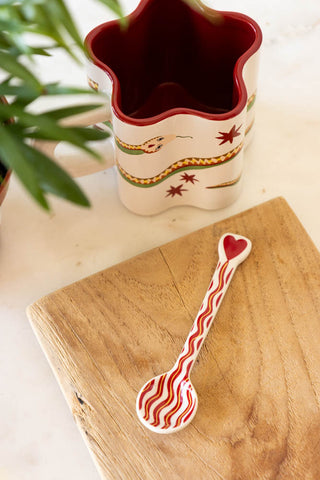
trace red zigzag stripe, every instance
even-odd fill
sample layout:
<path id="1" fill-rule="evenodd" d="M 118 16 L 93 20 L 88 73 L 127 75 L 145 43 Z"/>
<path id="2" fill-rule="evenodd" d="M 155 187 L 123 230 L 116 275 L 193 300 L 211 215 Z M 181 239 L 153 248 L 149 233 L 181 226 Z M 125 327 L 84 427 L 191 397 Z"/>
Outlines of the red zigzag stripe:
<path id="1" fill-rule="evenodd" d="M 195 351 L 195 342 L 197 338 L 201 336 L 204 330 L 204 324 L 206 319 L 211 316 L 212 310 L 213 300 L 216 295 L 220 292 L 224 285 L 224 279 L 226 268 L 228 264 L 227 260 L 222 267 L 219 273 L 219 281 L 218 285 L 215 290 L 211 293 L 208 299 L 208 305 L 205 311 L 199 316 L 198 321 L 198 330 L 191 336 L 189 344 L 189 349 L 185 356 L 180 360 L 178 367 L 178 375 L 175 374 L 175 378 L 182 372 L 183 365 L 190 356 L 192 356 Z M 170 385 L 170 394 L 166 401 L 161 403 L 156 407 L 158 415 L 153 424 L 154 426 L 159 425 L 159 420 L 160 410 L 166 406 L 169 405 L 173 396 L 173 387 L 174 378 Z M 165 424 L 169 425 L 170 418 L 175 414 L 181 404 L 181 398 L 178 394 L 176 403 L 172 409 L 165 415 L 164 420 Z M 192 362 L 190 362 L 186 369 L 186 376 L 188 376 Z M 197 343 L 197 347 L 200 345 L 201 337 Z M 169 380 L 168 382 L 168 388 L 169 386 Z"/>
<path id="2" fill-rule="evenodd" d="M 193 401 L 190 391 L 187 391 L 188 405 L 188 406 L 184 412 L 179 416 L 176 422 L 175 427 L 179 427 L 182 422 L 186 422 L 192 414 L 194 410 L 195 404 L 195 400 Z"/>
<path id="3" fill-rule="evenodd" d="M 167 388 L 169 395 L 155 407 L 153 414 L 154 421 L 151 425 L 158 426 L 159 424 L 159 417 L 162 409 L 171 403 L 174 396 L 173 383 L 180 374 L 186 361 L 195 353 L 195 341 L 203 334 L 204 328 L 204 323 L 206 319 L 212 312 L 212 305 L 214 296 L 224 287 L 224 277 L 228 261 L 226 261 L 221 268 L 219 274 L 219 282 L 217 287 L 209 296 L 207 309 L 198 317 L 198 327 L 196 332 L 191 337 L 189 341 L 189 347 L 188 351 L 180 360 L 176 370 L 172 373 L 168 379 Z M 146 413 L 144 418 L 148 421 L 152 406 L 161 396 L 163 392 L 163 380 L 158 388 L 156 393 L 147 401 L 145 408 Z M 172 415 L 179 409 L 179 395 L 177 401 L 173 408 L 167 413 L 164 419 L 166 424 L 167 424 Z M 192 360 L 187 367 L 187 371 L 186 376 L 189 373 L 192 362 Z M 197 347 L 200 343 L 199 341 Z"/>

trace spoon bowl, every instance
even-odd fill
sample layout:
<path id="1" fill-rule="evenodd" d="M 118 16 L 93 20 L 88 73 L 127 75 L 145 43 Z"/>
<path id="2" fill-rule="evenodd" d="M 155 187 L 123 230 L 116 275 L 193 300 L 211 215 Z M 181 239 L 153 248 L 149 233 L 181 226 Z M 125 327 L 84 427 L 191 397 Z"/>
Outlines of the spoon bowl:
<path id="1" fill-rule="evenodd" d="M 148 428 L 158 433 L 169 433 L 180 430 L 190 423 L 195 416 L 198 404 L 198 397 L 190 379 L 188 377 L 179 375 L 175 368 L 156 377 L 147 382 L 142 388 L 137 398 L 137 403 L 136 407 L 138 416 L 141 422 Z"/>

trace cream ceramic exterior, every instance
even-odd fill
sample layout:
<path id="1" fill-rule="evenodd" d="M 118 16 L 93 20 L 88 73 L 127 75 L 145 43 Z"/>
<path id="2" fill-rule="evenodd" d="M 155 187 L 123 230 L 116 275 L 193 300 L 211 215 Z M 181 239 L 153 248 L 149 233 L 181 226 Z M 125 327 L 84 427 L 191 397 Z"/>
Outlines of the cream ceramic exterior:
<path id="1" fill-rule="evenodd" d="M 129 210 L 142 215 L 153 215 L 177 205 L 189 205 L 206 209 L 217 209 L 225 207 L 237 199 L 241 191 L 244 154 L 244 148 L 252 137 L 255 108 L 254 104 L 257 82 L 259 50 L 249 58 L 244 67 L 243 74 L 247 92 L 248 102 L 246 107 L 237 115 L 225 120 L 212 120 L 193 114 L 178 114 L 169 116 L 151 125 L 135 125 L 122 121 L 112 112 L 112 122 L 115 141 L 115 155 L 114 162 L 117 168 L 118 186 L 121 201 Z M 88 79 L 91 86 L 109 97 L 112 95 L 112 83 L 105 71 L 88 61 Z M 164 137 L 163 146 L 154 153 L 137 152 L 141 144 L 154 144 L 155 137 Z M 235 136 L 224 142 L 222 133 L 230 133 L 234 129 Z"/>

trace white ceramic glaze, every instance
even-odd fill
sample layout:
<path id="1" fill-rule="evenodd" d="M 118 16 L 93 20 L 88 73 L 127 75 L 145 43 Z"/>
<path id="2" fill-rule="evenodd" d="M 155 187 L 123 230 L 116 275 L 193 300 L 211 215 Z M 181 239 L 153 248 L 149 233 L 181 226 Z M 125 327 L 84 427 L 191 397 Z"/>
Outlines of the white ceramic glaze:
<path id="1" fill-rule="evenodd" d="M 115 152 L 114 163 L 116 164 L 119 193 L 122 202 L 130 210 L 143 215 L 155 214 L 177 205 L 190 205 L 206 209 L 215 209 L 222 208 L 234 202 L 241 193 L 244 151 L 252 137 L 255 109 L 255 99 L 259 56 L 258 52 L 249 59 L 244 74 L 245 83 L 248 87 L 248 104 L 237 116 L 224 120 L 210 120 L 197 115 L 183 114 L 172 115 L 152 125 L 135 125 L 124 122 L 113 113 L 111 118 L 115 141 Z M 101 86 L 101 91 L 110 95 L 112 91 L 109 76 L 98 67 L 88 62 L 88 73 L 91 79 L 89 83 Z M 157 152 L 136 154 L 139 146 L 153 144 L 158 138 L 163 138 L 162 147 Z M 223 143 L 224 134 L 231 138 Z"/>
<path id="2" fill-rule="evenodd" d="M 142 387 L 137 397 L 136 404 L 137 415 L 142 424 L 154 432 L 163 434 L 176 432 L 187 426 L 195 416 L 198 405 L 198 397 L 190 378 L 191 371 L 206 337 L 210 329 L 237 267 L 247 258 L 251 250 L 251 242 L 245 237 L 226 232 L 221 238 L 218 245 L 219 261 L 200 308 L 183 348 L 173 368 L 167 372 L 151 379 Z"/>

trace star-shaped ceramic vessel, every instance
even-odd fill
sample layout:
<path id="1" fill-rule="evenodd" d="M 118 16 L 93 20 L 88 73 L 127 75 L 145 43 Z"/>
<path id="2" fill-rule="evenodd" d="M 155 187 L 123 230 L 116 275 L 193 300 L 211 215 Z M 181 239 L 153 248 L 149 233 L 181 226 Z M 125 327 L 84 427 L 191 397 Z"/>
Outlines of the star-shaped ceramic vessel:
<path id="1" fill-rule="evenodd" d="M 108 22 L 98 26 L 89 33 L 85 41 L 90 61 L 88 68 L 89 84 L 96 89 L 109 94 L 111 99 L 116 148 L 116 161 L 118 168 L 120 197 L 128 207 L 134 202 L 134 210 L 140 213 L 155 213 L 177 204 L 191 204 L 206 208 L 219 208 L 233 201 L 238 196 L 242 167 L 242 146 L 248 141 L 254 118 L 254 103 L 256 94 L 258 55 L 262 39 L 261 30 L 254 20 L 239 13 L 216 11 L 204 6 L 199 0 L 193 8 L 185 0 L 142 0 L 136 10 L 127 17 L 126 27 L 121 26 L 118 21 Z M 173 181 L 173 175 L 192 169 L 197 181 L 182 191 L 183 195 L 166 195 L 170 186 L 177 187 Z"/>

